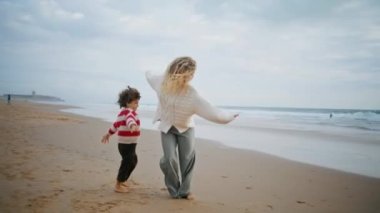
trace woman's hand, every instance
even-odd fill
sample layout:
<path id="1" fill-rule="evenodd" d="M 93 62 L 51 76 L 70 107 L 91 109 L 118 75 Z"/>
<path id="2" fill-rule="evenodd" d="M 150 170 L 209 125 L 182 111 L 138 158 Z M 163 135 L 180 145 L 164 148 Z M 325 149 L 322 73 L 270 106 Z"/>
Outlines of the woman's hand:
<path id="1" fill-rule="evenodd" d="M 110 134 L 108 133 L 106 134 L 102 137 L 101 143 L 106 144 L 110 143 L 109 142 Z"/>

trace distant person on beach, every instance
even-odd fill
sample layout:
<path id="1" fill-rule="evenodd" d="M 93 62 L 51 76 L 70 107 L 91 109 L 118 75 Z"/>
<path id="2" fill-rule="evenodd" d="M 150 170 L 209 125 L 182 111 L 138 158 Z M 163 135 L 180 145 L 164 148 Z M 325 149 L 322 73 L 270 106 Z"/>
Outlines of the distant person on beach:
<path id="1" fill-rule="evenodd" d="M 139 92 L 137 89 L 129 87 L 124 90 L 119 94 L 119 98 L 118 103 L 121 109 L 120 113 L 118 115 L 116 120 L 113 124 L 108 131 L 108 133 L 104 135 L 101 141 L 104 145 L 105 144 L 109 143 L 110 136 L 117 132 L 118 134 L 118 149 L 122 159 L 120 167 L 118 173 L 115 187 L 115 191 L 120 193 L 127 192 L 128 190 L 126 182 L 135 168 L 138 161 L 136 153 L 136 147 L 138 139 L 140 135 L 140 121 L 136 111 L 139 105 L 139 101 L 141 97 Z"/>
<path id="2" fill-rule="evenodd" d="M 11 94 L 8 94 L 7 97 L 7 103 L 10 104 L 11 102 Z"/>
<path id="3" fill-rule="evenodd" d="M 331 112 L 329 118 L 331 119 L 333 116 L 333 114 Z"/>
<path id="4" fill-rule="evenodd" d="M 164 75 L 154 75 L 146 71 L 146 78 L 150 85 L 156 92 L 159 100 L 159 104 L 155 115 L 154 122 L 161 121 L 158 128 L 161 132 L 161 139 L 163 151 L 163 156 L 160 161 L 160 167 L 165 177 L 165 183 L 169 193 L 174 198 L 180 198 L 192 200 L 194 197 L 190 189 L 191 182 L 195 160 L 194 141 L 194 128 L 193 115 L 195 114 L 208 120 L 218 123 L 225 124 L 234 120 L 238 115 L 225 112 L 213 106 L 199 95 L 195 89 L 189 83 L 195 74 L 196 66 L 196 61 L 189 57 L 179 57 L 170 63 Z"/>

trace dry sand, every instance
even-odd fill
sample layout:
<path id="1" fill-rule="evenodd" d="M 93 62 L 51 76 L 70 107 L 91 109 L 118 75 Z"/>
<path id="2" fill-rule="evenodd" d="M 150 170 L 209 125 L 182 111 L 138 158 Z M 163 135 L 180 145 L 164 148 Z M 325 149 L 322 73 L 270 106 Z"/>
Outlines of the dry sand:
<path id="1" fill-rule="evenodd" d="M 144 130 L 137 149 L 139 162 L 129 182 L 131 190 L 126 194 L 114 193 L 113 188 L 120 159 L 116 144 L 116 137 L 113 137 L 109 145 L 100 144 L 100 138 L 107 130 L 110 124 L 97 119 L 73 115 L 68 113 L 58 112 L 63 107 L 22 102 L 14 102 L 10 105 L 0 102 L 0 188 L 0 212 L 343 212 L 375 213 L 380 211 L 380 179 L 365 177 L 290 161 L 256 152 L 229 148 L 213 141 L 196 140 L 197 157 L 192 187 L 196 200 L 192 201 L 171 199 L 164 186 L 163 176 L 159 168 L 158 163 L 162 153 L 159 132 Z"/>

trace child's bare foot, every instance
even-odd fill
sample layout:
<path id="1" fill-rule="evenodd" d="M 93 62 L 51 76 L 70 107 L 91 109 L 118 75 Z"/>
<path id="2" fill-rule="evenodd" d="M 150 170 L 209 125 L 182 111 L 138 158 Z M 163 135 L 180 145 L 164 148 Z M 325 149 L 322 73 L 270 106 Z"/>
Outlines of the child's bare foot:
<path id="1" fill-rule="evenodd" d="M 128 187 L 127 181 L 123 182 L 121 182 L 120 185 L 124 187 Z"/>
<path id="2" fill-rule="evenodd" d="M 120 193 L 124 193 L 128 192 L 128 190 L 126 186 L 123 186 L 121 182 L 117 182 L 119 183 L 116 183 L 114 191 Z"/>

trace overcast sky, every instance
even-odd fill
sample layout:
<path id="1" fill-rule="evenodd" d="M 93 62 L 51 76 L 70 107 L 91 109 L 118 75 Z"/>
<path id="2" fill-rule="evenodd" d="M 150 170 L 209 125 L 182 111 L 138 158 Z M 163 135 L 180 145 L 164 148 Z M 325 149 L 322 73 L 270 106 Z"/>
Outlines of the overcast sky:
<path id="1" fill-rule="evenodd" d="M 375 0 L 345 1 L 321 0 L 272 0 L 268 1 L 254 0 L 207 1 L 195 0 L 182 1 L 86 0 L 0 0 L 0 93 L 30 93 L 34 90 L 39 94 L 58 96 L 68 101 L 115 103 L 119 92 L 128 85 L 138 88 L 142 94 L 142 103 L 156 103 L 156 97 L 145 81 L 144 73 L 147 69 L 157 73 L 163 73 L 167 65 L 177 56 L 192 56 L 198 63 L 197 73 L 192 83 L 203 97 L 218 105 L 344 108 L 380 108 L 380 2 Z"/>

